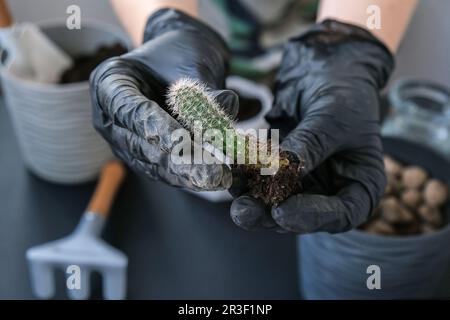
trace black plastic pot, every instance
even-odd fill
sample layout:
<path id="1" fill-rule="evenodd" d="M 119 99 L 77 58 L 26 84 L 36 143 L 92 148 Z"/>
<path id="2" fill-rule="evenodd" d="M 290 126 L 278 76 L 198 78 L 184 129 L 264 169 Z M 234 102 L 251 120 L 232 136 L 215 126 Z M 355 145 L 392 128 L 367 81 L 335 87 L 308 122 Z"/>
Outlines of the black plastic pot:
<path id="1" fill-rule="evenodd" d="M 385 236 L 369 234 L 358 230 L 353 230 L 346 233 L 333 235 L 325 233 L 321 233 L 299 236 L 298 241 L 299 255 L 300 285 L 302 296 L 307 299 L 374 299 L 432 298 L 445 272 L 449 271 L 450 261 L 450 225 L 448 224 L 443 228 L 431 234 L 408 236 Z M 431 175 L 450 185 L 450 162 L 430 149 L 426 147 L 402 140 L 393 138 L 383 138 L 385 153 L 406 164 L 418 165 L 426 169 Z M 368 273 L 367 268 L 372 265 L 379 266 L 381 289 L 368 289 L 367 280 L 372 273 Z M 450 215 L 449 207 L 447 204 L 447 222 Z"/>

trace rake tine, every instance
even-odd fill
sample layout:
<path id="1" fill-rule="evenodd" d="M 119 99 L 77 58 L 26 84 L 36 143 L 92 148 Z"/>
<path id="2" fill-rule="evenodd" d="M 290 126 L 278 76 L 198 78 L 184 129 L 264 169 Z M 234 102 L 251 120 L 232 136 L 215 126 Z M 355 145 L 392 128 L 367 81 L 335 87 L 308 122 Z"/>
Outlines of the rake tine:
<path id="1" fill-rule="evenodd" d="M 103 295 L 105 299 L 110 300 L 121 300 L 125 298 L 126 292 L 126 269 L 119 267 L 117 268 L 111 268 L 103 272 L 102 271 L 103 283 Z"/>
<path id="2" fill-rule="evenodd" d="M 41 299 L 49 299 L 53 297 L 55 293 L 55 289 L 54 274 L 53 270 L 48 263 L 44 262 L 34 261 L 32 263 L 28 259 L 30 270 L 31 282 L 33 291 L 36 296 Z"/>

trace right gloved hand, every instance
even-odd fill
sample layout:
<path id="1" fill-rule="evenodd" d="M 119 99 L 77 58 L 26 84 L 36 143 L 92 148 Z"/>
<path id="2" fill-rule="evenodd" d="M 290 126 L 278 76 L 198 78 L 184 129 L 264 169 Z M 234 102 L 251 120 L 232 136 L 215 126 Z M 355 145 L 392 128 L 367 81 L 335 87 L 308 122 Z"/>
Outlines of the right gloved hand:
<path id="1" fill-rule="evenodd" d="M 384 44 L 366 30 L 354 25 L 331 20 L 326 20 L 313 26 L 309 31 L 292 39 L 287 43 L 275 86 L 275 99 L 273 107 L 266 117 L 273 128 L 278 128 L 285 137 L 280 145 L 280 149 L 303 161 L 302 193 L 291 196 L 277 206 L 267 208 L 258 200 L 245 195 L 234 200 L 230 211 L 234 222 L 245 229 L 266 228 L 297 233 L 326 232 L 334 233 L 347 231 L 358 226 L 367 220 L 383 194 L 386 183 L 383 165 L 383 156 L 379 128 L 379 91 L 385 84 L 394 65 L 393 57 Z"/>
<path id="2" fill-rule="evenodd" d="M 176 164 L 171 161 L 171 150 L 179 142 L 170 140 L 173 131 L 182 127 L 165 109 L 166 92 L 169 85 L 180 78 L 187 77 L 203 82 L 229 114 L 233 117 L 238 111 L 238 96 L 230 90 L 220 90 L 224 87 L 229 54 L 226 45 L 218 34 L 204 24 L 181 12 L 173 9 L 161 9 L 149 17 L 144 34 L 144 45 L 122 56 L 109 59 L 96 68 L 90 79 L 94 127 L 110 144 L 115 154 L 136 171 L 145 174 L 151 178 L 163 181 L 171 185 L 198 190 L 216 190 L 229 188 L 232 180 L 230 170 L 226 165 L 216 164 Z"/>

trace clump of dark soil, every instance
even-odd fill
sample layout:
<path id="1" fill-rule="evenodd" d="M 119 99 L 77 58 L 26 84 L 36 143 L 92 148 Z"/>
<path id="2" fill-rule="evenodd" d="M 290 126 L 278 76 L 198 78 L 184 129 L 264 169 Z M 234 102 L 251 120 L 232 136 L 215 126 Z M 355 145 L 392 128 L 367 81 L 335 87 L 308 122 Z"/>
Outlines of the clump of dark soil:
<path id="1" fill-rule="evenodd" d="M 234 166 L 235 173 L 241 176 L 246 183 L 246 189 L 248 189 L 248 194 L 255 198 L 259 199 L 266 205 L 275 206 L 285 200 L 291 195 L 298 193 L 302 190 L 300 179 L 301 171 L 302 166 L 299 161 L 295 159 L 287 153 L 280 153 L 280 167 L 275 175 L 261 175 L 261 165 L 238 165 Z M 261 101 L 256 98 L 252 98 L 239 95 L 239 110 L 236 118 L 238 122 L 250 119 L 258 115 L 262 109 Z"/>
<path id="2" fill-rule="evenodd" d="M 87 81 L 92 71 L 102 62 L 107 59 L 112 57 L 121 55 L 127 52 L 127 49 L 119 43 L 115 43 L 115 44 L 107 46 L 102 46 L 97 49 L 94 53 L 89 54 L 85 54 L 73 57 L 73 62 L 72 66 L 64 71 L 61 76 L 59 83 L 63 84 Z"/>
<path id="3" fill-rule="evenodd" d="M 241 175 L 247 181 L 248 194 L 255 198 L 260 199 L 265 205 L 276 206 L 290 196 L 298 193 L 302 191 L 301 181 L 302 165 L 299 161 L 286 152 L 280 152 L 279 169 L 274 175 L 260 175 L 261 166 L 255 165 L 237 165 L 234 169 L 238 175 Z"/>

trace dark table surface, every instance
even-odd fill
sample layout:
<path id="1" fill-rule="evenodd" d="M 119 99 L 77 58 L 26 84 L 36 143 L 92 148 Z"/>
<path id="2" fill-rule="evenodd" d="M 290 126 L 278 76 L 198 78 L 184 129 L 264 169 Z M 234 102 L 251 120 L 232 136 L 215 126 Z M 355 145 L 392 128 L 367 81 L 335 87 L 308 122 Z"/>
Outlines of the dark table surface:
<path id="1" fill-rule="evenodd" d="M 129 259 L 128 276 L 128 298 L 159 299 L 299 299 L 296 264 L 296 238 L 291 235 L 280 235 L 267 232 L 247 232 L 239 229 L 230 220 L 228 210 L 229 204 L 212 204 L 178 189 L 172 188 L 161 183 L 147 181 L 130 172 L 120 191 L 104 233 L 105 238 L 114 246 L 125 252 Z M 63 186 L 46 182 L 32 175 L 25 167 L 4 104 L 0 102 L 0 298 L 16 299 L 33 298 L 24 253 L 29 247 L 57 239 L 71 232 L 76 225 L 87 204 L 95 186 L 95 182 L 73 186 Z M 65 298 L 64 277 L 62 271 L 56 273 L 58 298 Z M 98 276 L 93 279 L 93 298 L 101 297 L 101 283 Z"/>
<path id="2" fill-rule="evenodd" d="M 297 272 L 296 237 L 292 235 L 280 235 L 267 232 L 247 232 L 239 229 L 230 220 L 228 210 L 229 204 L 213 204 L 178 189 L 172 188 L 161 183 L 148 181 L 130 172 L 118 195 L 104 234 L 106 240 L 127 254 L 129 259 L 128 276 L 128 298 L 135 299 L 299 299 Z M 87 204 L 95 186 L 95 182 L 73 186 L 58 185 L 46 182 L 36 177 L 27 170 L 22 160 L 7 111 L 0 97 L 0 299 L 33 299 L 25 257 L 25 252 L 29 247 L 57 239 L 70 233 L 76 225 Z M 57 298 L 65 298 L 63 271 L 56 272 L 57 285 Z M 450 297 L 450 271 L 438 293 L 438 297 Z M 101 281 L 98 275 L 93 278 L 92 298 L 101 298 Z"/>

